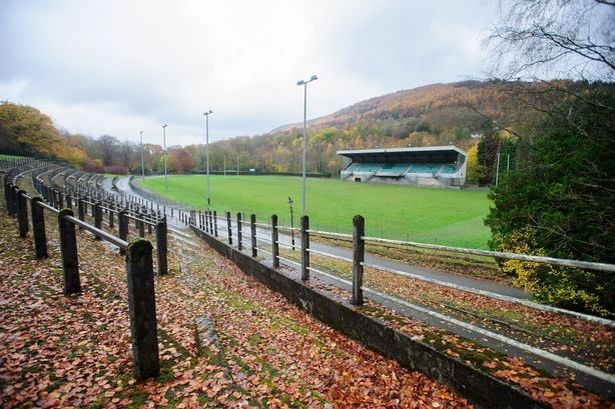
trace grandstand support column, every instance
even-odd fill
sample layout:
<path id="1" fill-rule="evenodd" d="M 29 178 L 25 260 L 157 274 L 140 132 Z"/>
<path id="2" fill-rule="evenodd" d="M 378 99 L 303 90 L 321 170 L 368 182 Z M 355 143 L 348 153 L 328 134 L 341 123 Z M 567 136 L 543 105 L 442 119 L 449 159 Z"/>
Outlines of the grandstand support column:
<path id="1" fill-rule="evenodd" d="M 364 303 L 362 289 L 363 277 L 363 267 L 365 248 L 365 244 L 364 237 L 365 233 L 364 218 L 357 214 L 353 219 L 353 256 L 352 279 L 352 293 L 351 304 L 357 305 L 361 305 Z"/>

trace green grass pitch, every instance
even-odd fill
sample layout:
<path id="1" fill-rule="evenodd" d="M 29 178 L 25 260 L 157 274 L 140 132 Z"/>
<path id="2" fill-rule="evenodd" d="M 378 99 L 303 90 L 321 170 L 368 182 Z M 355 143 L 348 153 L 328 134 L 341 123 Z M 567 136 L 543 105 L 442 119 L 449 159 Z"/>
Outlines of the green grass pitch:
<path id="1" fill-rule="evenodd" d="M 491 203 L 485 191 L 424 188 L 394 185 L 343 182 L 339 180 L 308 178 L 307 183 L 307 211 L 312 229 L 351 233 L 353 215 L 360 214 L 366 219 L 366 235 L 475 248 L 485 248 L 490 237 L 490 232 L 483 222 Z M 290 195 L 294 201 L 295 215 L 294 223 L 297 227 L 301 209 L 301 178 L 274 176 L 228 176 L 210 175 L 212 208 L 220 212 L 232 211 L 234 217 L 237 212 L 255 213 L 259 221 L 267 222 L 272 214 L 278 214 L 280 224 L 290 225 L 290 215 L 288 201 Z M 205 208 L 206 179 L 201 175 L 168 176 L 168 192 L 164 191 L 164 177 L 148 177 L 142 182 L 139 177 L 135 177 L 136 183 L 151 191 L 201 209 Z"/>

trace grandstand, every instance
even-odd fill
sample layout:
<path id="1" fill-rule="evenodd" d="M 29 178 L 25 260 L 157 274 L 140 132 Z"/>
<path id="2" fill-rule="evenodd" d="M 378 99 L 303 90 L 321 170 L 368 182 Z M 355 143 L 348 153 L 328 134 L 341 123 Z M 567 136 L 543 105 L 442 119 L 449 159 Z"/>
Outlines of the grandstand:
<path id="1" fill-rule="evenodd" d="M 340 174 L 341 179 L 346 181 L 385 183 L 440 187 L 459 186 L 465 184 L 466 168 L 466 152 L 454 146 L 437 146 L 435 147 L 399 148 L 383 149 L 347 150 L 337 152 L 337 154 L 347 158 L 348 162 Z"/>

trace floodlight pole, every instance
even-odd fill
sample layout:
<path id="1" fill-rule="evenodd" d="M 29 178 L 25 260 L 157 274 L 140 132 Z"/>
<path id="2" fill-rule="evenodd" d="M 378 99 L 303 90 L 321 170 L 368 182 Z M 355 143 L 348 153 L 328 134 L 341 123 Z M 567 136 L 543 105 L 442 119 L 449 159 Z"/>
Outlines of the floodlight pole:
<path id="1" fill-rule="evenodd" d="M 141 161 L 142 181 L 144 178 L 144 166 L 143 149 L 143 144 L 142 139 L 143 131 L 140 131 L 140 151 Z"/>
<path id="2" fill-rule="evenodd" d="M 303 85 L 304 89 L 304 114 L 303 129 L 302 152 L 302 207 L 301 211 L 303 216 L 307 215 L 306 214 L 306 160 L 307 138 L 307 84 L 319 78 L 315 75 L 312 75 L 310 79 L 306 81 L 302 80 L 298 81 L 297 84 L 299 86 Z"/>
<path id="3" fill-rule="evenodd" d="M 163 135 L 163 145 L 164 165 L 165 185 L 165 191 L 168 191 L 168 183 L 167 166 L 167 162 L 166 141 L 166 132 L 165 130 L 167 126 L 167 124 L 162 125 Z"/>
<path id="4" fill-rule="evenodd" d="M 209 153 L 209 147 L 208 124 L 208 120 L 209 116 L 214 111 L 210 110 L 204 114 L 206 121 L 206 127 L 205 125 L 206 131 L 206 176 L 207 198 L 207 204 L 208 208 L 211 204 L 210 185 L 210 176 Z"/>

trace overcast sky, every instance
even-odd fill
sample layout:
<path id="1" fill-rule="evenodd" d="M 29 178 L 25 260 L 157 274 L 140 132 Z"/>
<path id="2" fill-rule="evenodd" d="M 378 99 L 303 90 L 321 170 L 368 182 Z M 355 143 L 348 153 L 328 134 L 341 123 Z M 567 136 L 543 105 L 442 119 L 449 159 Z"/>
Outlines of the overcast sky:
<path id="1" fill-rule="evenodd" d="M 322 116 L 359 101 L 395 91 L 438 82 L 451 82 L 482 76 L 485 55 L 479 43 L 488 25 L 495 18 L 497 2 L 486 0 L 375 0 L 183 1 L 109 1 L 0 0 L 0 99 L 34 106 L 51 116 L 57 126 L 92 136 L 111 134 L 121 139 L 137 141 L 139 130 L 144 130 L 144 141 L 161 144 L 162 134 L 161 125 L 166 122 L 169 144 L 201 143 L 204 139 L 203 112 L 209 109 L 215 111 L 210 118 L 210 140 L 216 140 L 241 135 L 257 135 L 284 124 L 302 121 L 303 95 L 296 82 L 315 74 L 320 78 L 308 86 L 308 118 Z"/>

